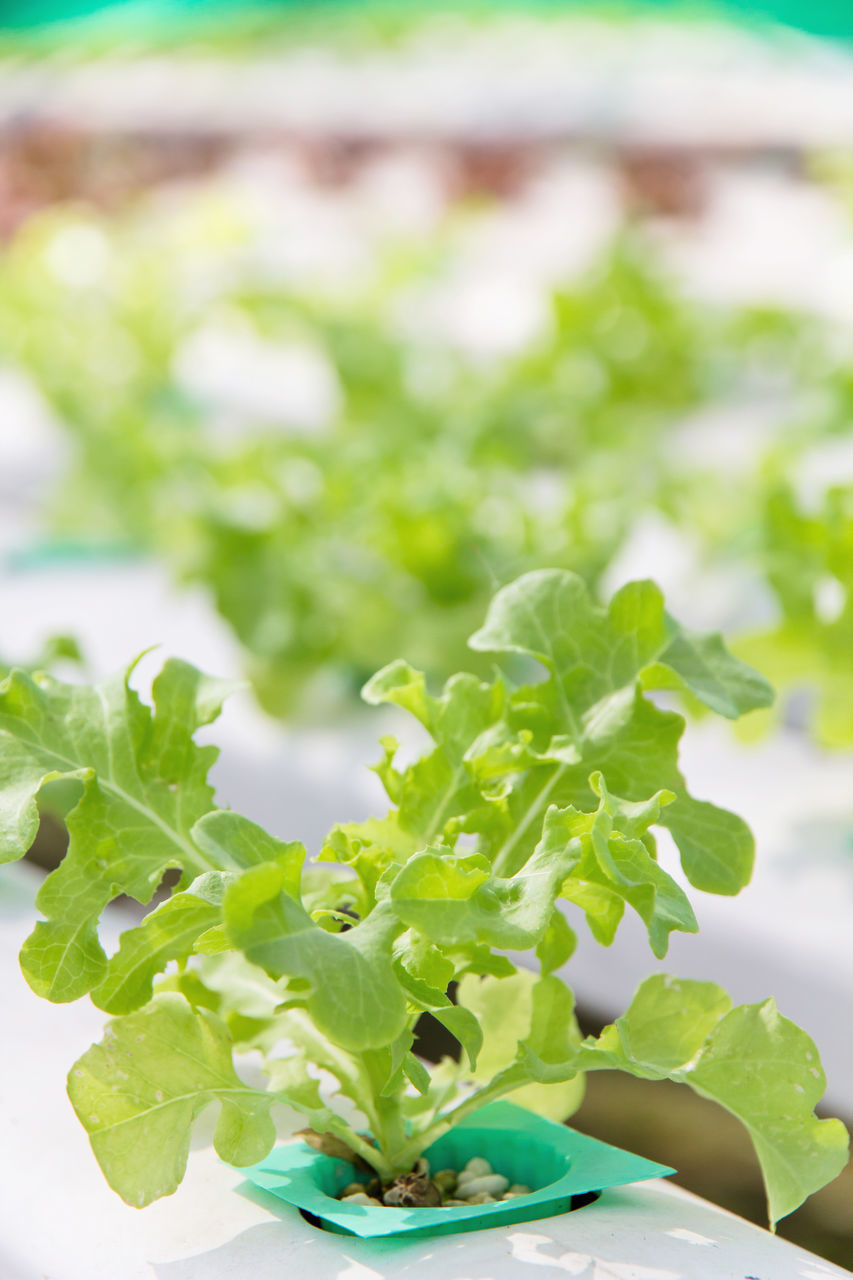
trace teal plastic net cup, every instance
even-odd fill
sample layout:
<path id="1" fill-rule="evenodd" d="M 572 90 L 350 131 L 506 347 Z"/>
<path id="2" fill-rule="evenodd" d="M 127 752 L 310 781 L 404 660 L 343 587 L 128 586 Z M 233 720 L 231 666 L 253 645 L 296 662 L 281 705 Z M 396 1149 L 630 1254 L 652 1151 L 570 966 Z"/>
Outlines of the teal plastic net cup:
<path id="1" fill-rule="evenodd" d="M 586 1199 L 608 1187 L 671 1174 L 675 1171 L 547 1120 L 511 1103 L 497 1102 L 481 1109 L 437 1140 L 424 1153 L 433 1171 L 445 1168 L 461 1169 L 474 1156 L 483 1157 L 512 1183 L 530 1186 L 532 1192 L 510 1200 L 468 1207 L 398 1208 L 344 1204 L 335 1197 L 352 1181 L 368 1181 L 370 1175 L 357 1173 L 352 1164 L 323 1155 L 299 1140 L 277 1147 L 264 1162 L 242 1171 L 250 1182 L 302 1211 L 316 1225 L 333 1232 L 364 1237 L 441 1235 L 518 1223 L 569 1212 L 580 1197 Z"/>

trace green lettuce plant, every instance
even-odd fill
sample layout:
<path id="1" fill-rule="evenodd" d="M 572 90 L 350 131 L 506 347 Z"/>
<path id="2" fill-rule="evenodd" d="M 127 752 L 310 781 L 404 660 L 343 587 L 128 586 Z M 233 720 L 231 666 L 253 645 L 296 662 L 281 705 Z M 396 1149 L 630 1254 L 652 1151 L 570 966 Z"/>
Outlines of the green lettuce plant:
<path id="1" fill-rule="evenodd" d="M 0 678 L 5 678 L 14 668 L 29 671 L 51 669 L 61 662 L 74 664 L 82 668 L 84 660 L 80 647 L 73 635 L 55 634 L 47 637 L 29 661 L 12 663 L 5 655 L 0 655 Z"/>
<path id="2" fill-rule="evenodd" d="M 661 706 L 657 691 L 683 691 L 729 719 L 767 705 L 772 693 L 762 677 L 729 654 L 718 635 L 693 634 L 671 619 L 653 582 L 633 582 L 599 608 L 577 576 L 559 569 L 530 573 L 498 592 L 471 646 L 501 663 L 488 680 L 457 673 L 434 695 L 420 672 L 400 660 L 378 672 L 363 690 L 369 704 L 392 703 L 417 719 L 429 742 L 410 764 L 398 763 L 398 744 L 386 736 L 377 770 L 392 805 L 384 816 L 334 827 L 315 860 L 217 803 L 207 777 L 217 749 L 195 743 L 195 732 L 215 718 L 229 686 L 171 659 L 154 680 L 150 706 L 129 685 L 131 671 L 91 688 L 15 671 L 0 686 L 0 849 L 5 860 L 23 855 L 35 834 L 41 788 L 60 776 L 77 784 L 80 798 L 68 814 L 69 852 L 37 896 L 42 916 L 20 953 L 23 970 L 34 991 L 58 1003 L 88 995 L 114 1019 L 68 1074 L 69 1095 L 109 1183 L 129 1204 L 141 1206 L 176 1189 L 184 1173 L 193 1122 L 211 1102 L 220 1104 L 214 1144 L 221 1158 L 239 1166 L 259 1161 L 275 1141 L 272 1109 L 281 1102 L 302 1112 L 315 1141 L 367 1162 L 385 1181 L 412 1169 L 420 1151 L 484 1102 L 507 1095 L 562 1118 L 578 1103 L 585 1071 L 613 1068 L 648 1078 L 677 1080 L 723 1105 L 747 1125 L 763 1170 L 772 1223 L 837 1174 L 846 1160 L 847 1136 L 841 1122 L 813 1116 L 825 1083 L 814 1043 L 769 1001 L 736 1007 L 715 983 L 655 975 L 641 984 L 627 1011 L 596 1038 L 579 1035 L 570 988 L 560 975 L 576 943 L 561 902 L 607 946 L 628 907 L 644 921 L 654 955 L 664 956 L 671 932 L 698 929 L 688 895 L 656 858 L 655 828 L 672 834 L 689 885 L 706 892 L 734 895 L 749 881 L 755 849 L 742 819 L 690 793 L 677 763 L 684 718 Z M 181 881 L 107 956 L 98 937 L 99 915 L 119 893 L 147 903 L 172 868 Z M 428 1067 L 412 1053 L 414 1025 L 428 1010 L 459 1040 L 461 1059 Z M 249 1085 L 233 1056 L 259 1050 L 268 1084 Z"/>
<path id="3" fill-rule="evenodd" d="M 760 497 L 757 560 L 778 610 L 774 623 L 739 640 L 738 650 L 760 664 L 786 694 L 796 690 L 807 699 L 806 719 L 816 739 L 824 746 L 844 749 L 853 745 L 853 667 L 849 658 L 853 649 L 853 489 L 848 485 L 831 486 L 812 510 L 802 506 L 789 481 L 778 477 L 767 485 Z"/>

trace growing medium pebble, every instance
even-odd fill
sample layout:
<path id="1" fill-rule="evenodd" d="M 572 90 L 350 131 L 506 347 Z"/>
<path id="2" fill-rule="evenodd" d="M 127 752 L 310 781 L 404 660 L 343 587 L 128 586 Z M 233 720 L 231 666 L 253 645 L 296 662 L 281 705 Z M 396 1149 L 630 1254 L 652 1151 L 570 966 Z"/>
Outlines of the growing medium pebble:
<path id="1" fill-rule="evenodd" d="M 439 1207 L 442 1202 L 441 1192 L 426 1176 L 415 1173 L 398 1178 L 383 1194 L 383 1203 L 388 1206 L 411 1207 Z"/>
<path id="2" fill-rule="evenodd" d="M 460 1173 L 450 1168 L 437 1171 L 430 1180 L 434 1191 L 442 1195 L 444 1207 L 467 1207 L 494 1203 L 530 1193 L 530 1188 L 523 1184 L 510 1184 L 507 1177 L 493 1172 L 490 1162 L 481 1157 L 472 1157 Z M 381 1207 L 383 1201 L 368 1192 L 375 1189 L 357 1181 L 345 1186 L 339 1197 L 342 1203 Z M 425 1158 L 421 1156 L 409 1178 L 429 1180 L 430 1165 Z M 387 1193 L 383 1199 L 388 1204 Z"/>
<path id="3" fill-rule="evenodd" d="M 468 1198 L 472 1195 L 484 1192 L 493 1195 L 500 1195 L 509 1188 L 509 1179 L 502 1175 L 490 1173 L 482 1176 L 461 1180 L 457 1185 L 457 1193 Z"/>

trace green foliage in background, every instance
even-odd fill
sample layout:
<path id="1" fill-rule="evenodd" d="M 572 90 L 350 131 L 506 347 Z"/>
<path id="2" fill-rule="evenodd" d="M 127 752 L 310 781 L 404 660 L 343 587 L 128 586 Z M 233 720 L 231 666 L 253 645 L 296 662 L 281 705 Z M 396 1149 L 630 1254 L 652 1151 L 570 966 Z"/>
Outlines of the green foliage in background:
<path id="1" fill-rule="evenodd" d="M 29 660 L 12 662 L 4 655 L 0 656 L 0 678 L 5 678 L 14 669 L 24 670 L 30 672 L 51 670 L 63 662 L 82 667 L 84 662 L 83 655 L 77 642 L 72 636 L 57 634 L 47 638 L 39 649 Z"/>
<path id="2" fill-rule="evenodd" d="M 830 487 L 815 508 L 803 508 L 791 486 L 783 481 L 771 486 L 763 497 L 760 553 L 781 617 L 775 625 L 742 638 L 738 650 L 760 664 L 781 687 L 798 692 L 808 701 L 804 711 L 818 740 L 829 747 L 848 748 L 853 744 L 853 496 L 852 487 Z"/>
<path id="3" fill-rule="evenodd" d="M 30 374 L 72 437 L 75 458 L 54 503 L 53 524 L 65 537 L 132 541 L 167 558 L 178 575 L 203 582 L 248 652 L 250 669 L 263 704 L 284 715 L 314 704 L 317 681 L 353 693 L 378 662 L 402 651 L 444 676 L 461 664 L 465 642 L 493 587 L 542 562 L 572 568 L 594 587 L 629 531 L 637 512 L 666 500 L 666 436 L 682 414 L 711 397 L 725 362 L 724 324 L 683 300 L 638 237 L 626 235 L 580 279 L 551 293 L 546 331 L 516 355 L 479 364 L 438 338 L 397 332 L 393 319 L 403 299 L 441 273 L 448 250 L 390 252 L 356 296 L 262 282 L 252 267 L 239 219 L 212 200 L 167 230 L 52 213 L 30 221 L 5 254 L 0 305 L 0 353 Z M 194 398 L 176 374 L 180 351 L 213 313 L 269 351 L 296 341 L 326 360 L 341 401 L 328 422 L 309 430 L 245 418 L 234 431 L 216 432 L 217 411 Z"/>
<path id="4" fill-rule="evenodd" d="M 655 511 L 696 548 L 698 571 L 751 574 L 765 616 L 733 624 L 739 651 L 772 674 L 783 694 L 806 690 L 815 736 L 833 746 L 853 742 L 853 693 L 849 663 L 851 558 L 848 487 L 837 484 L 806 511 L 794 483 L 811 450 L 825 440 L 843 440 L 849 420 L 851 362 L 817 319 L 773 309 L 726 310 L 689 302 L 637 228 L 626 228 L 585 272 L 547 293 L 544 328 L 509 356 L 475 356 L 439 332 L 412 323 L 431 291 L 442 292 L 483 211 L 458 209 L 427 237 L 370 244 L 370 266 L 356 280 L 269 270 L 251 211 L 226 187 L 211 187 L 113 218 L 57 209 L 29 219 L 0 259 L 0 358 L 30 374 L 72 442 L 71 463 L 47 515 L 56 534 L 77 544 L 131 545 L 165 559 L 176 578 L 202 583 L 246 650 L 248 670 L 264 707 L 278 715 L 320 714 L 350 699 L 375 665 L 401 652 L 444 677 L 465 662 L 465 642 L 493 588 L 542 563 L 572 569 L 595 591 L 645 515 Z M 198 392 L 182 373 L 186 352 L 213 327 L 225 343 L 260 352 L 268 366 L 296 347 L 322 364 L 332 393 L 324 420 L 279 420 L 253 400 L 224 406 Z M 713 463 L 715 426 L 705 427 L 705 462 L 694 462 L 681 434 L 694 419 L 769 401 L 778 404 L 772 434 L 741 461 Z"/>

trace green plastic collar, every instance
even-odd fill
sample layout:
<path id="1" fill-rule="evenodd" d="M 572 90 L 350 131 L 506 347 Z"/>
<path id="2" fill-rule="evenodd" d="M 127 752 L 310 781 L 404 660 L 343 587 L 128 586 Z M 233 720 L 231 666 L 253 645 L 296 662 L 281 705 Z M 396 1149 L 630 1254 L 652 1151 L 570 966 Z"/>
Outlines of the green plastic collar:
<path id="1" fill-rule="evenodd" d="M 334 1197 L 345 1185 L 360 1178 L 352 1165 L 318 1153 L 299 1140 L 278 1147 L 262 1163 L 242 1171 L 251 1183 L 320 1219 L 327 1230 L 362 1237 L 442 1235 L 522 1222 L 568 1212 L 573 1197 L 641 1180 L 673 1174 L 673 1170 L 587 1136 L 507 1102 L 489 1104 L 451 1130 L 424 1152 L 434 1171 L 446 1167 L 461 1168 L 473 1155 L 487 1158 L 495 1171 L 516 1182 L 534 1187 L 532 1193 L 509 1201 L 466 1207 L 404 1209 L 343 1204 Z"/>

